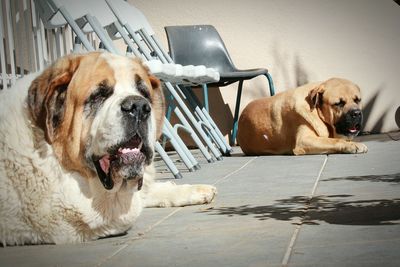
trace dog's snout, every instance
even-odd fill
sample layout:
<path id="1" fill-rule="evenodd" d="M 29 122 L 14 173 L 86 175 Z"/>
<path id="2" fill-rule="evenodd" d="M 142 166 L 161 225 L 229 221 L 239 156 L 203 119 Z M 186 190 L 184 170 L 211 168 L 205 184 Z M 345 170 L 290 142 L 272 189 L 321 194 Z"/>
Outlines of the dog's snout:
<path id="1" fill-rule="evenodd" d="M 363 116 L 362 115 L 361 110 L 359 109 L 352 109 L 351 111 L 350 109 L 350 113 L 349 111 L 351 117 L 355 118 Z"/>
<path id="2" fill-rule="evenodd" d="M 146 119 L 149 115 L 151 111 L 151 108 L 149 102 L 145 98 L 138 96 L 127 96 L 121 103 L 121 111 L 125 114 L 127 114 L 131 116 L 135 116 L 139 118 L 140 119 Z"/>

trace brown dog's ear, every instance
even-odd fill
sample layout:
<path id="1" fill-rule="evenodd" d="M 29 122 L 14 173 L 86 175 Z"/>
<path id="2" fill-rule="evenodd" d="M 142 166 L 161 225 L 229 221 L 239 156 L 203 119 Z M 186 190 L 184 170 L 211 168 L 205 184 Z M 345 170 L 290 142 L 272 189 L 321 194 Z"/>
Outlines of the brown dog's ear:
<path id="1" fill-rule="evenodd" d="M 165 100 L 163 95 L 163 91 L 161 87 L 161 83 L 159 79 L 154 76 L 150 74 L 149 75 L 149 79 L 153 90 L 152 97 L 152 104 L 153 108 L 155 111 L 155 115 L 157 128 L 156 133 L 157 138 L 161 137 L 163 122 L 164 124 L 165 110 Z"/>
<path id="2" fill-rule="evenodd" d="M 34 124 L 43 130 L 45 134 L 46 141 L 51 144 L 54 140 L 55 133 L 63 118 L 65 106 L 65 102 L 68 86 L 76 69 L 78 68 L 81 56 L 68 56 L 60 59 L 47 69 L 33 81 L 29 89 L 27 103 Z"/>
<path id="3" fill-rule="evenodd" d="M 153 75 L 149 74 L 149 78 L 151 85 L 153 89 L 154 90 L 158 90 L 161 86 L 160 80 Z"/>
<path id="4" fill-rule="evenodd" d="M 312 110 L 321 104 L 322 104 L 322 97 L 325 90 L 324 86 L 323 85 L 319 85 L 310 91 L 308 96 L 307 97 L 307 102 L 309 103 L 310 107 L 311 111 Z"/>

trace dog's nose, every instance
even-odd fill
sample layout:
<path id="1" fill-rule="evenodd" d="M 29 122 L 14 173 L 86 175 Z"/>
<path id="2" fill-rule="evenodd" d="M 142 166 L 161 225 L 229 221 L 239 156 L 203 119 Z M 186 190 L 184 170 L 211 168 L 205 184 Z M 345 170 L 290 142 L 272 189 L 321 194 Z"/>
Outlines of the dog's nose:
<path id="1" fill-rule="evenodd" d="M 349 111 L 351 117 L 355 118 L 363 116 L 362 115 L 361 110 L 359 109 L 352 109 L 351 111 L 350 109 L 350 113 Z"/>
<path id="2" fill-rule="evenodd" d="M 148 118 L 149 115 L 151 111 L 151 108 L 149 102 L 145 98 L 138 96 L 127 96 L 121 103 L 121 111 L 125 114 L 129 115 L 130 116 L 135 116 L 139 119 L 142 120 Z"/>

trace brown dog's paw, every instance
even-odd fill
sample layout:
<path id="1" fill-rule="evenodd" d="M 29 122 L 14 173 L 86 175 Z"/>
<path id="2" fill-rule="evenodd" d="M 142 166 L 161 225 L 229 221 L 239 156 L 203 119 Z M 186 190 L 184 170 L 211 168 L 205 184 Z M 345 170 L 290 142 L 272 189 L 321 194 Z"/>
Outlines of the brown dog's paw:
<path id="1" fill-rule="evenodd" d="M 368 150 L 367 146 L 365 144 L 361 143 L 353 142 L 349 142 L 348 150 L 347 153 L 352 153 L 357 154 L 366 153 Z"/>
<path id="2" fill-rule="evenodd" d="M 365 144 L 361 143 L 355 143 L 357 148 L 356 153 L 367 153 L 368 149 L 368 148 Z"/>

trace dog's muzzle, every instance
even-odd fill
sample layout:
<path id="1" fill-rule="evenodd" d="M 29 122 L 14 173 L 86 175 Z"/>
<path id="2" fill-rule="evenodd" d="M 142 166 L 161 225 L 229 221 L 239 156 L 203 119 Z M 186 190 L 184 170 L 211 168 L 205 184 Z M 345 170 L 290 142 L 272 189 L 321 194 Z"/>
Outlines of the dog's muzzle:
<path id="1" fill-rule="evenodd" d="M 153 149 L 150 147 L 148 137 L 148 120 L 151 114 L 151 107 L 148 100 L 140 96 L 128 96 L 121 102 L 120 106 L 122 114 L 122 126 L 124 129 L 126 138 L 121 142 L 107 149 L 107 153 L 100 156 L 92 156 L 92 160 L 97 172 L 99 178 L 106 190 L 110 190 L 114 187 L 114 183 L 117 179 L 130 180 L 137 180 L 138 184 L 138 190 L 140 190 L 143 182 L 144 168 L 146 164 L 150 164 L 153 156 Z"/>
<path id="2" fill-rule="evenodd" d="M 363 117 L 362 111 L 357 108 L 355 108 L 350 110 L 339 119 L 335 126 L 337 134 L 343 135 L 349 137 L 353 137 L 357 135 L 360 131 L 362 127 Z"/>

